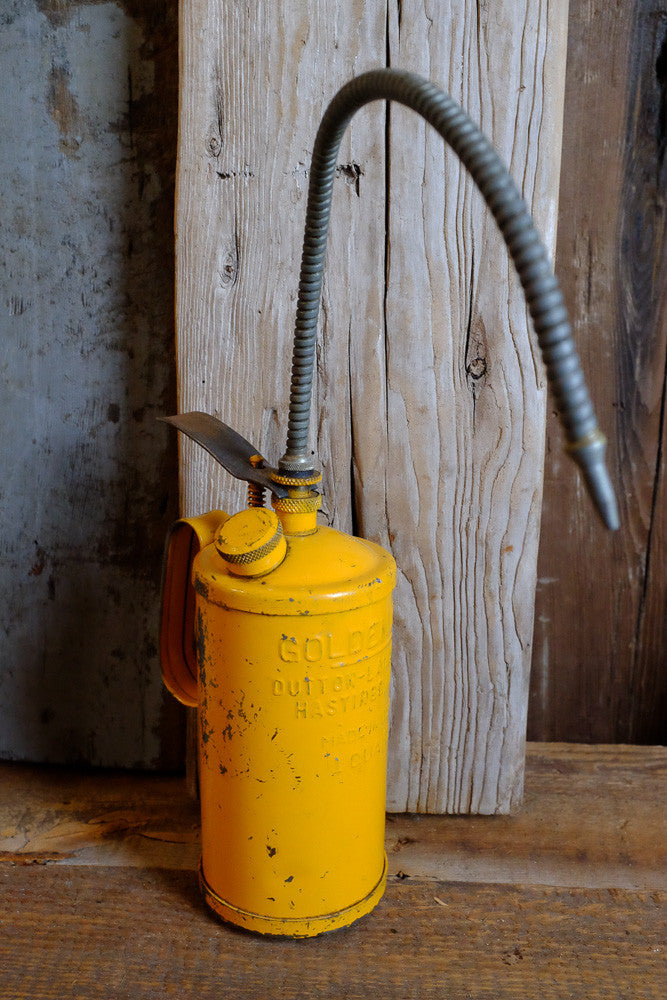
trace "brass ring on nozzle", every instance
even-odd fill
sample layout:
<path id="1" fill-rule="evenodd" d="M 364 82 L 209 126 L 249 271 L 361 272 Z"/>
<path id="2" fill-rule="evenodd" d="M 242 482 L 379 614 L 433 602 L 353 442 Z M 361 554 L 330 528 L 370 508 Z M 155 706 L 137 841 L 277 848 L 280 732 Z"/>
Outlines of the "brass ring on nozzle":
<path id="1" fill-rule="evenodd" d="M 318 470 L 308 470 L 302 476 L 292 470 L 286 471 L 271 470 L 270 474 L 271 478 L 275 483 L 289 487 L 310 487 L 322 482 L 322 473 Z"/>
<path id="2" fill-rule="evenodd" d="M 274 510 L 292 513 L 309 513 L 318 511 L 321 507 L 322 499 L 321 494 L 310 489 L 307 493 L 301 496 L 295 496 L 284 498 L 273 498 L 272 503 Z"/>

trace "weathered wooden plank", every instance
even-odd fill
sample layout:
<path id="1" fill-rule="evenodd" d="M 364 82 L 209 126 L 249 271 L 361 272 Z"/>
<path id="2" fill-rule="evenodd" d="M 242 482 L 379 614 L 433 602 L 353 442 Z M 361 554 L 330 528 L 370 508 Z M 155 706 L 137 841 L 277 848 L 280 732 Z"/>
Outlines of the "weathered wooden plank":
<path id="1" fill-rule="evenodd" d="M 284 445 L 294 314 L 309 165 L 314 132 L 327 99 L 348 77 L 385 61 L 385 14 L 379 5 L 346 0 L 333 8 L 321 0 L 295 6 L 254 2 L 242 8 L 203 0 L 186 0 L 181 5 L 181 99 L 177 217 L 177 318 L 181 409 L 205 409 L 233 425 L 275 462 Z M 351 324 L 358 328 L 381 323 L 383 216 L 384 138 L 381 128 L 371 129 L 354 124 L 343 144 L 333 212 L 343 222 L 331 239 L 330 256 L 339 266 L 328 274 L 323 306 L 336 328 L 321 347 L 318 363 L 318 408 L 326 402 L 344 432 L 349 405 L 348 338 Z M 216 504 L 235 510 L 245 493 L 196 446 L 182 444 L 182 504 L 188 513 Z M 343 432 L 346 455 L 338 469 L 347 486 L 326 505 L 329 520 L 349 520 L 350 444 Z M 326 435 L 321 458 L 328 470 Z"/>
<path id="2" fill-rule="evenodd" d="M 492 818 L 391 816 L 389 820 L 386 840 L 392 874 L 456 881 L 533 884 L 596 888 L 667 889 L 667 859 L 664 841 L 664 814 L 667 801 L 667 750 L 661 748 L 528 744 L 525 799 L 518 815 Z"/>
<path id="3" fill-rule="evenodd" d="M 479 195 L 439 140 L 398 108 L 391 113 L 387 310 L 389 429 L 385 477 L 364 495 L 366 524 L 380 534 L 383 517 L 401 571 L 396 606 L 390 808 L 437 812 L 504 812 L 520 801 L 542 479 L 544 404 L 544 377 L 527 328 L 525 306 L 502 240 Z M 554 244 L 564 75 L 566 7 L 533 3 L 494 5 L 441 5 L 436 14 L 431 5 L 411 1 L 394 7 L 390 22 L 390 62 L 436 76 L 490 136 L 522 190 L 550 247 Z"/>
<path id="4" fill-rule="evenodd" d="M 389 816 L 386 837 L 390 877 L 476 883 L 557 885 L 582 888 L 667 889 L 664 839 L 661 835 L 666 795 L 667 750 L 661 748 L 597 747 L 528 744 L 525 801 L 519 814 L 509 817 L 430 817 L 396 814 Z M 183 778 L 117 774 L 85 774 L 0 765 L 0 863 L 15 865 L 51 864 L 121 866 L 197 870 L 200 852 L 199 807 L 185 792 Z"/>
<path id="5" fill-rule="evenodd" d="M 75 772 L 4 763 L 0 768 L 0 859 L 6 864 L 70 864 L 197 869 L 200 853 L 200 810 L 198 802 L 188 795 L 183 777 L 121 772 Z"/>
<path id="6" fill-rule="evenodd" d="M 264 998 L 278 994 L 287 1000 L 310 996 L 358 998 L 480 1000 L 538 996 L 550 1000 L 606 1000 L 610 997 L 653 1000 L 664 997 L 664 902 L 657 893 L 536 887 L 453 885 L 449 883 L 392 881 L 382 902 L 372 914 L 349 929 L 307 942 L 260 938 L 222 926 L 206 912 L 190 873 L 80 867 L 0 869 L 1 910 L 4 922 L 0 943 L 0 997 L 4 1000 L 61 1000 L 72 997 L 145 999 L 173 995 L 186 1000 L 221 997 Z"/>
<path id="7" fill-rule="evenodd" d="M 614 538 L 600 534 L 587 507 L 579 503 L 580 487 L 564 473 L 554 416 L 548 422 L 545 506 L 540 560 L 529 733 L 532 738 L 664 743 L 667 705 L 664 665 L 666 637 L 664 475 L 664 417 L 667 329 L 665 222 L 665 102 L 667 91 L 667 22 L 664 3 L 648 0 L 616 5 L 578 0 L 571 4 L 570 30 L 557 263 L 601 423 L 610 438 L 610 466 L 621 504 L 621 530 Z"/>
<path id="8" fill-rule="evenodd" d="M 392 545 L 400 566 L 388 804 L 394 810 L 504 813 L 520 800 L 541 479 L 544 385 L 527 333 L 525 308 L 491 224 L 451 156 L 445 160 L 441 141 L 392 110 L 390 142 L 391 169 L 385 178 L 386 111 L 380 105 L 360 112 L 342 148 L 324 291 L 315 398 L 318 450 L 325 477 L 327 520 Z M 547 240 L 553 242 L 559 154 L 566 11 L 531 0 L 521 6 L 439 5 L 436 14 L 417 3 L 309 5 L 270 7 L 258 1 L 240 10 L 202 0 L 182 3 L 182 87 L 177 226 L 180 408 L 212 411 L 254 441 L 271 461 L 282 451 L 293 306 L 299 257 L 309 153 L 324 104 L 349 75 L 385 63 L 387 40 L 391 62 L 431 75 L 463 102 L 496 142 L 536 212 Z M 241 494 L 198 448 L 182 445 L 183 505 L 187 512 L 239 503 Z"/>
<path id="9" fill-rule="evenodd" d="M 0 273 L 2 509 L 4 527 L 0 537 L 0 757 L 113 766 L 175 767 L 181 758 L 182 717 L 161 689 L 156 639 L 162 538 L 177 509 L 176 449 L 155 417 L 174 406 L 172 223 L 177 95 L 175 12 L 172 0 L 148 0 L 144 3 L 100 3 L 96 0 L 3 2 L 0 39 L 3 80 L 0 125 L 2 139 Z"/>

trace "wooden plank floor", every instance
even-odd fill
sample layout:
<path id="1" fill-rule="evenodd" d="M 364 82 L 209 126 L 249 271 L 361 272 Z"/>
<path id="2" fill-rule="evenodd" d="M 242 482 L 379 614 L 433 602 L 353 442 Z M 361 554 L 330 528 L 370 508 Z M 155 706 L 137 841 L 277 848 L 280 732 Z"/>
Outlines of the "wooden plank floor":
<path id="1" fill-rule="evenodd" d="M 386 896 L 374 912 L 349 929 L 307 942 L 264 939 L 233 930 L 209 916 L 197 890 L 198 815 L 181 779 L 138 775 L 77 773 L 5 764 L 0 769 L 0 1000 L 189 997 L 290 998 L 466 998 L 592 998 L 662 999 L 665 995 L 665 878 L 663 821 L 667 751 L 658 748 L 533 745 L 528 748 L 525 806 L 516 817 L 473 818 L 391 816 L 386 829 L 391 873 Z"/>

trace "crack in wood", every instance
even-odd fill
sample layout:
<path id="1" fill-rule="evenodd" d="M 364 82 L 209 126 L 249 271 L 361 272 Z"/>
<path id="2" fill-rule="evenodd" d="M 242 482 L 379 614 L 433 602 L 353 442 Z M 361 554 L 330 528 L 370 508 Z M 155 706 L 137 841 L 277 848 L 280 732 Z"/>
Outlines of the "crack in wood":
<path id="1" fill-rule="evenodd" d="M 467 308 L 467 316 L 464 352 L 464 361 L 466 374 L 468 378 L 468 385 L 472 398 L 472 431 L 474 435 L 476 422 L 476 403 L 479 390 L 478 381 L 487 374 L 487 363 L 485 357 L 477 355 L 473 358 L 469 358 L 472 351 L 471 346 L 474 303 L 476 289 L 474 281 L 475 263 L 474 245 L 471 245 L 470 280 Z M 478 351 L 478 345 L 474 345 L 474 349 Z"/>
<path id="2" fill-rule="evenodd" d="M 656 78 L 659 90 L 656 138 L 657 144 L 658 177 L 660 177 L 667 147 L 667 14 L 661 20 L 662 39 L 658 47 L 658 54 L 655 65 Z"/>
<path id="3" fill-rule="evenodd" d="M 647 604 L 651 578 L 651 567 L 658 508 L 658 499 L 661 476 L 663 468 L 663 456 L 665 421 L 665 411 L 667 388 L 667 359 L 666 357 L 663 379 L 661 398 L 659 425 L 652 493 L 650 517 L 647 535 L 642 586 L 638 607 L 635 635 L 632 673 L 633 685 L 640 671 L 640 661 L 643 651 L 642 635 L 644 630 Z M 638 737 L 636 721 L 633 723 L 630 739 Z M 633 710 L 630 714 L 633 720 L 637 712 Z"/>
<path id="4" fill-rule="evenodd" d="M 359 522 L 358 499 L 356 494 L 355 473 L 355 456 L 356 452 L 355 433 L 355 425 L 353 407 L 353 387 L 351 351 L 352 329 L 351 316 L 348 323 L 348 350 L 347 354 L 348 368 L 347 372 L 348 380 L 349 414 L 350 444 L 350 467 L 349 471 L 350 493 L 351 530 L 353 535 L 359 535 Z"/>

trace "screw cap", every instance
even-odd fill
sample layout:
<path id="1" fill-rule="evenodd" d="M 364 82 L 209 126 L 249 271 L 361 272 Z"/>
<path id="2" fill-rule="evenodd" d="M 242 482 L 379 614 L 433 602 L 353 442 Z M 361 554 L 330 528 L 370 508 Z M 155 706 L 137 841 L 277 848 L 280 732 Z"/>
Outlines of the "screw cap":
<path id="1" fill-rule="evenodd" d="M 251 508 L 233 515 L 222 525 L 215 538 L 215 547 L 230 572 L 237 576 L 253 577 L 265 574 L 276 568 L 285 558 L 287 548 L 282 526 L 275 512 L 266 508 Z"/>

